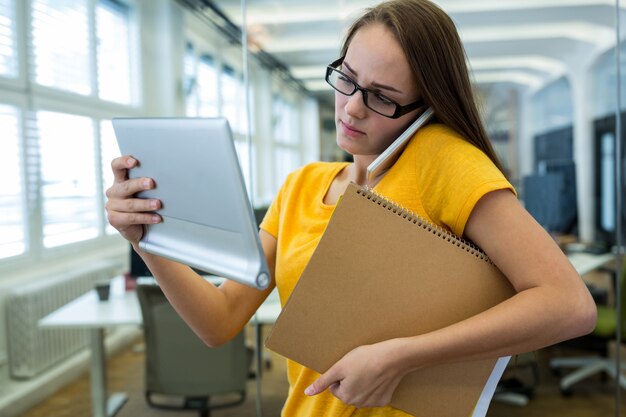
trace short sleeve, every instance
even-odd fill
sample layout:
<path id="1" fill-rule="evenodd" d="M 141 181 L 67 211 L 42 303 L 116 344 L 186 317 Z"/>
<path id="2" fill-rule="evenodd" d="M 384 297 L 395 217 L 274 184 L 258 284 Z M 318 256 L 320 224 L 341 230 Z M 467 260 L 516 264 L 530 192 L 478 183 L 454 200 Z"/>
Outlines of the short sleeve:
<path id="1" fill-rule="evenodd" d="M 275 238 L 279 237 L 278 236 L 280 213 L 282 198 L 284 191 L 285 184 L 284 183 L 270 205 L 260 225 L 260 228 L 270 234 Z"/>
<path id="2" fill-rule="evenodd" d="M 447 226 L 455 235 L 462 236 L 469 217 L 478 201 L 489 192 L 502 189 L 510 189 L 515 195 L 516 191 L 503 174 L 484 152 L 447 129 L 437 129 L 421 141 L 420 151 L 417 152 L 418 176 L 418 187 L 424 209 L 435 223 Z"/>

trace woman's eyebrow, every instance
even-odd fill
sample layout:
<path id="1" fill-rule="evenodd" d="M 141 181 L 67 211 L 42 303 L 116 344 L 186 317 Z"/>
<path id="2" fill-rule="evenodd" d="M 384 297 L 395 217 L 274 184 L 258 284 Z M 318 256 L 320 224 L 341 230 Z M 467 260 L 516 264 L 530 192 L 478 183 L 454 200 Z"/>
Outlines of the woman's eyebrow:
<path id="1" fill-rule="evenodd" d="M 401 91 L 391 86 L 386 85 L 375 82 L 374 82 L 370 85 L 379 89 L 382 89 L 398 93 L 402 94 L 401 93 Z M 343 64 L 354 76 L 358 76 L 357 72 L 352 69 L 349 64 L 344 61 Z"/>

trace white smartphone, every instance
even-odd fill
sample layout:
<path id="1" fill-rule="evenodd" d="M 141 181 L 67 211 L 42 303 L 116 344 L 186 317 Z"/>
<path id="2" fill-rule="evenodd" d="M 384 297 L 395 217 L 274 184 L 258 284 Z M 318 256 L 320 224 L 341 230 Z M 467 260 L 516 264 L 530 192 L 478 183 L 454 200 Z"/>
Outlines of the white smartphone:
<path id="1" fill-rule="evenodd" d="M 430 106 L 422 113 L 391 145 L 368 166 L 367 171 L 367 175 L 368 181 L 370 181 L 383 171 L 393 165 L 397 158 L 413 135 L 432 118 L 434 112 Z"/>

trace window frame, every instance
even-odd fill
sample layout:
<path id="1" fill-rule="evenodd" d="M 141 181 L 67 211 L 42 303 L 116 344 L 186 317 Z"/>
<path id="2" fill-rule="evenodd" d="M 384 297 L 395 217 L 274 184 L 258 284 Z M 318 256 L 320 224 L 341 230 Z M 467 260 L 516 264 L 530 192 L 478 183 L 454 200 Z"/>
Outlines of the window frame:
<path id="1" fill-rule="evenodd" d="M 137 81 L 142 70 L 141 60 L 135 52 L 140 49 L 139 36 L 141 26 L 139 0 L 114 0 L 129 7 L 129 55 L 133 61 L 129 73 L 131 89 L 131 104 L 122 104 L 100 98 L 95 60 L 99 51 L 95 50 L 96 10 L 100 0 L 86 0 L 91 38 L 90 42 L 91 70 L 91 83 L 97 87 L 88 96 L 37 84 L 29 61 L 34 59 L 33 44 L 29 41 L 32 24 L 30 17 L 31 1 L 14 1 L 18 77 L 0 76 L 1 104 L 15 107 L 19 115 L 18 124 L 21 130 L 18 146 L 21 154 L 22 207 L 25 251 L 18 255 L 0 258 L 0 271 L 32 266 L 33 262 L 51 263 L 60 258 L 88 252 L 117 251 L 120 246 L 121 237 L 107 232 L 106 227 L 108 223 L 104 210 L 97 213 L 94 226 L 97 230 L 97 237 L 47 248 L 43 244 L 43 197 L 39 186 L 41 179 L 41 160 L 36 155 L 37 163 L 30 163 L 26 157 L 35 145 L 37 155 L 40 151 L 37 135 L 28 131 L 38 111 L 50 111 L 89 118 L 94 133 L 89 146 L 93 146 L 93 164 L 95 187 L 95 206 L 103 207 L 105 202 L 103 178 L 103 165 L 101 157 L 102 141 L 100 129 L 101 122 L 119 116 L 137 117 L 144 113 L 142 87 Z"/>
<path id="2" fill-rule="evenodd" d="M 272 173 L 275 183 L 282 183 L 285 179 L 285 172 L 289 172 L 303 164 L 303 149 L 300 118 L 300 104 L 298 98 L 294 93 L 290 91 L 289 86 L 283 85 L 282 79 L 274 78 L 272 85 L 272 98 L 271 115 L 272 119 L 271 130 L 272 156 L 276 159 L 276 153 L 281 151 L 289 153 L 297 157 L 297 162 L 292 166 L 286 169 L 279 168 L 279 161 L 275 160 Z M 275 100 L 279 100 L 283 108 L 290 110 L 288 124 L 286 133 L 288 137 L 282 138 L 277 137 L 274 124 L 275 118 Z M 290 140 L 289 136 L 293 137 Z"/>
<path id="3" fill-rule="evenodd" d="M 49 111 L 89 117 L 93 123 L 95 153 L 94 160 L 97 186 L 102 191 L 95 194 L 104 207 L 106 185 L 102 181 L 108 168 L 102 158 L 104 135 L 100 129 L 101 121 L 115 117 L 168 116 L 181 116 L 185 114 L 185 102 L 180 83 L 184 70 L 182 63 L 185 41 L 189 39 L 214 56 L 216 68 L 227 62 L 239 74 L 243 74 L 241 48 L 224 37 L 222 33 L 176 2 L 144 3 L 150 0 L 115 0 L 129 6 L 131 33 L 134 40 L 130 43 L 131 53 L 135 58 L 130 76 L 136 102 L 128 105 L 102 100 L 98 95 L 97 77 L 93 76 L 94 94 L 86 96 L 39 85 L 32 81 L 30 30 L 30 0 L 15 0 L 15 18 L 18 77 L 0 77 L 0 102 L 17 107 L 21 115 L 20 125 L 24 133 L 36 111 Z M 42 202 L 37 182 L 28 180 L 29 173 L 23 176 L 26 219 L 26 252 L 21 255 L 0 259 L 0 272 L 16 271 L 24 277 L 57 269 L 63 270 L 74 264 L 78 265 L 105 257 L 127 259 L 128 243 L 116 233 L 108 234 L 106 217 L 103 210 L 99 213 L 100 235 L 96 238 L 47 249 L 43 249 L 42 218 Z M 250 85 L 255 94 L 249 94 L 251 115 L 246 117 L 250 125 L 251 134 L 234 134 L 238 144 L 247 144 L 250 136 L 253 144 L 252 166 L 254 182 L 253 204 L 268 204 L 281 186 L 273 178 L 273 142 L 269 117 L 273 80 L 280 77 L 251 55 L 248 62 L 250 69 Z M 303 130 L 302 117 L 303 103 L 309 100 L 285 82 L 281 88 L 296 97 L 299 130 Z M 33 145 L 32 135 L 23 134 L 20 140 L 20 148 L 26 156 Z M 300 144 L 300 163 L 317 153 L 310 145 Z M 91 19 L 95 20 L 96 0 L 86 0 L 92 12 Z M 148 51 L 163 47 L 163 54 L 156 57 Z M 295 132 L 299 141 L 304 141 L 304 132 Z M 218 106 L 222 108 L 220 91 Z M 170 41 L 163 44 L 164 36 Z M 163 36 L 152 36 L 158 32 Z M 90 31 L 96 30 L 92 24 Z M 39 175 L 38 165 L 35 174 Z"/>

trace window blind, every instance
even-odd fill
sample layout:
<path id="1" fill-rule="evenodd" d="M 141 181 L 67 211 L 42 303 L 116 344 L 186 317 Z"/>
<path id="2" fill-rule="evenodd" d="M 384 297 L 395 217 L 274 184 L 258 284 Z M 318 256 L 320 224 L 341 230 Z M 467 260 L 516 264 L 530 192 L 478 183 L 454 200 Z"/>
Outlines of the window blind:
<path id="1" fill-rule="evenodd" d="M 134 87 L 131 77 L 139 62 L 131 58 L 131 50 L 138 51 L 137 38 L 133 32 L 134 22 L 138 17 L 125 1 L 110 0 L 0 0 L 0 78 L 16 77 L 21 73 L 32 82 L 34 88 L 12 94 L 18 95 L 17 104 L 3 102 L 4 82 L 0 89 L 0 198 L 0 260 L 22 255 L 37 260 L 48 249 L 72 243 L 102 238 L 103 233 L 115 233 L 111 226 L 106 227 L 102 194 L 112 181 L 109 161 L 119 153 L 109 120 L 100 121 L 108 109 L 103 100 L 132 106 Z M 23 47 L 29 63 L 28 68 L 19 68 L 17 34 L 22 28 L 26 33 L 26 43 Z M 80 108 L 80 115 L 67 113 L 67 109 Z M 51 94 L 40 86 L 56 89 L 57 93 Z M 26 13 L 17 13 L 23 6 Z M 124 116 L 124 110 L 119 110 L 119 116 Z M 87 97 L 76 97 L 76 93 Z"/>
<path id="2" fill-rule="evenodd" d="M 6 105 L 0 105 L 0 144 L 0 186 L 0 259 L 21 254 L 25 251 L 25 232 L 26 228 L 25 219 L 25 202 L 22 183 L 24 176 L 21 166 L 20 137 L 19 111 L 14 107 Z"/>
<path id="3" fill-rule="evenodd" d="M 33 0 L 31 4 L 32 23 L 31 44 L 33 58 L 32 76 L 38 84 L 123 104 L 132 104 L 131 73 L 131 10 L 125 5 L 114 0 L 98 0 L 94 2 L 94 17 L 90 17 L 90 0 Z M 44 110 L 34 111 L 33 135 L 37 148 L 41 229 L 41 242 L 45 249 L 95 238 L 101 235 L 102 220 L 105 216 L 100 194 L 111 184 L 110 161 L 119 152 L 108 120 L 100 122 L 95 118 Z M 72 149 L 72 155 L 81 155 L 71 164 L 67 164 L 67 149 Z M 95 149 L 98 137 L 102 161 L 96 161 Z M 94 76 L 96 77 L 98 97 L 94 96 Z M 106 224 L 105 233 L 114 233 L 113 229 Z M 96 42 L 90 42 L 90 33 L 95 33 Z M 96 172 L 101 167 L 102 173 Z M 93 22 L 95 27 L 88 26 Z"/>
<path id="4" fill-rule="evenodd" d="M 96 9 L 96 20 L 98 84 L 99 97 L 104 100 L 127 104 L 131 104 L 132 100 L 130 47 L 131 43 L 130 22 L 130 10 L 127 6 L 112 0 L 99 0 Z"/>
<path id="5" fill-rule="evenodd" d="M 87 0 L 31 0 L 31 30 L 32 76 L 37 84 L 85 95 L 92 95 L 92 74 L 90 62 L 90 56 L 91 48 Z"/>
<path id="6" fill-rule="evenodd" d="M 216 67 L 213 58 L 209 55 L 202 55 L 198 63 L 197 83 L 198 107 L 198 115 L 205 117 L 215 117 L 219 115 L 218 96 L 218 76 Z"/>
<path id="7" fill-rule="evenodd" d="M 245 113 L 246 109 L 245 102 L 245 94 L 243 82 L 232 67 L 224 65 L 222 69 L 220 82 L 221 80 L 222 115 L 227 118 L 234 133 L 237 134 L 247 134 L 247 122 Z"/>
<path id="8" fill-rule="evenodd" d="M 218 72 L 212 56 L 208 54 L 203 54 L 197 58 L 192 42 L 188 42 L 184 60 L 185 80 L 186 104 L 186 112 L 187 116 L 203 117 L 214 117 L 219 116 Z"/>
<path id="9" fill-rule="evenodd" d="M 102 177 L 103 182 L 102 186 L 103 194 L 113 183 L 114 179 L 111 167 L 111 161 L 120 155 L 119 147 L 118 147 L 113 128 L 110 120 L 102 120 L 100 123 L 100 149 L 101 155 Z M 114 234 L 118 232 L 106 221 L 105 230 L 106 234 Z M 106 217 L 106 211 L 102 214 Z M 103 201 L 107 201 L 105 196 Z"/>
<path id="10" fill-rule="evenodd" d="M 196 59 L 194 47 L 191 42 L 187 42 L 183 65 L 184 67 L 184 78 L 183 87 L 185 95 L 186 109 L 186 116 L 197 116 L 197 84 L 196 63 Z"/>
<path id="11" fill-rule="evenodd" d="M 297 135 L 298 129 L 297 121 L 298 113 L 295 105 L 291 104 L 278 94 L 273 95 L 272 112 L 272 135 L 274 140 L 275 182 L 281 184 L 289 173 L 301 164 L 300 158 L 299 139 Z"/>
<path id="12" fill-rule="evenodd" d="M 18 68 L 15 19 L 15 0 L 0 0 L 0 76 L 16 78 L 18 74 Z"/>
<path id="13" fill-rule="evenodd" d="M 234 142 L 240 166 L 248 192 L 251 188 L 250 179 L 250 165 L 252 162 L 252 168 L 254 172 L 255 168 L 255 149 L 254 144 L 251 150 L 247 141 L 236 141 Z"/>
<path id="14" fill-rule="evenodd" d="M 98 204 L 97 191 L 100 187 L 96 184 L 94 130 L 92 118 L 48 111 L 38 111 L 36 115 L 37 130 L 39 137 L 42 214 L 43 242 L 44 247 L 53 247 L 98 237 L 99 217 L 102 211 Z M 68 149 L 71 149 L 72 163 L 68 163 Z"/>
<path id="15" fill-rule="evenodd" d="M 296 103 L 290 101 L 279 95 L 275 95 L 273 101 L 273 136 L 275 142 L 285 145 L 298 146 L 300 142 L 300 139 L 297 134 L 298 130 L 298 107 Z"/>

